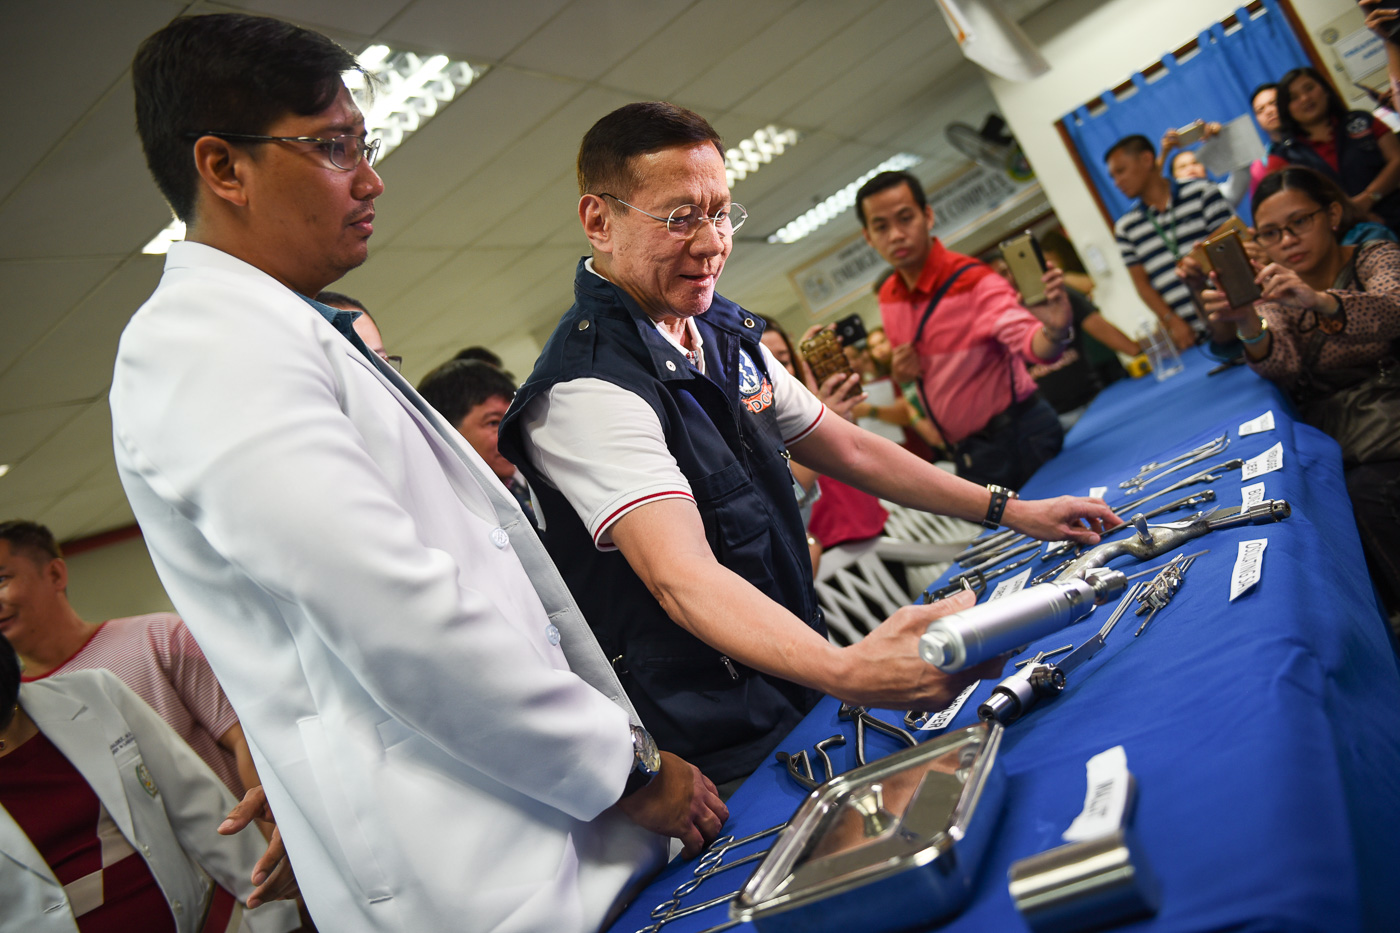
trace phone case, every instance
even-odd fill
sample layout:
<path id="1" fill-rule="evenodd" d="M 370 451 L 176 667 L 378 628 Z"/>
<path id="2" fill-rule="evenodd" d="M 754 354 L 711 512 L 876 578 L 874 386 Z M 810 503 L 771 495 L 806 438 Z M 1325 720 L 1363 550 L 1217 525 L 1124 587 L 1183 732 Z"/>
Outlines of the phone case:
<path id="1" fill-rule="evenodd" d="M 1002 255 L 1022 296 L 1022 303 L 1028 306 L 1042 303 L 1047 299 L 1042 278 L 1046 268 L 1042 252 L 1033 234 L 1027 232 L 1002 242 L 1001 247 Z"/>
<path id="2" fill-rule="evenodd" d="M 1232 229 L 1207 240 L 1204 245 L 1220 287 L 1233 307 L 1240 307 L 1258 299 L 1262 293 L 1255 281 L 1255 273 L 1238 234 Z"/>
<path id="3" fill-rule="evenodd" d="M 811 368 L 817 385 L 821 386 L 832 375 L 838 373 L 852 373 L 853 371 L 841 345 L 834 333 L 829 330 L 822 330 L 809 339 L 803 341 L 799 350 Z"/>

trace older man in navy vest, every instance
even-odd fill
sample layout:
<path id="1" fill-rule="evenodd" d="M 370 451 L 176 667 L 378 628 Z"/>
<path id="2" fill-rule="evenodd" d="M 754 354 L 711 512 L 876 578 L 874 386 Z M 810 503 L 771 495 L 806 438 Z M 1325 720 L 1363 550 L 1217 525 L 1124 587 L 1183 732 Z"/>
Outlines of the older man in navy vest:
<path id="1" fill-rule="evenodd" d="M 681 107 L 657 102 L 627 105 L 602 118 L 584 137 L 578 159 L 580 220 L 593 252 L 576 269 L 574 306 L 565 314 L 501 426 L 500 447 L 526 473 L 542 511 L 543 538 L 647 724 L 661 742 L 729 786 L 753 771 L 824 692 L 868 706 L 940 709 L 972 678 L 993 675 L 1000 662 L 949 678 L 918 659 L 917 637 L 948 606 L 906 607 L 853 647 L 837 648 L 825 638 L 788 462 L 790 458 L 894 502 L 973 520 L 999 521 L 1040 538 L 1092 542 L 1113 513 L 1100 501 L 1070 498 L 1024 503 L 959 479 L 830 413 L 762 348 L 760 319 L 714 292 L 745 210 L 730 198 L 719 137 L 705 119 Z"/>

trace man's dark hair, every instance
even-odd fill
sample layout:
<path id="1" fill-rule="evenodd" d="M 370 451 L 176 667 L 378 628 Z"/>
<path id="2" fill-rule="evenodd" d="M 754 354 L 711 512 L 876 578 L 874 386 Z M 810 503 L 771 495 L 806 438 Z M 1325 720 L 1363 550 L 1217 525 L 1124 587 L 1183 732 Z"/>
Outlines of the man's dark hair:
<path id="1" fill-rule="evenodd" d="M 624 105 L 598 120 L 583 137 L 577 159 L 577 175 L 580 194 L 596 194 L 609 193 L 625 199 L 629 197 L 637 181 L 629 163 L 633 157 L 661 149 L 707 142 L 712 143 L 723 159 L 724 151 L 720 136 L 704 118 L 690 110 L 666 102 L 652 101 Z"/>
<path id="2" fill-rule="evenodd" d="M 1104 153 L 1104 163 L 1108 162 L 1116 152 L 1123 151 L 1130 155 L 1137 155 L 1145 152 L 1156 156 L 1156 149 L 1154 145 L 1146 136 L 1139 134 L 1134 134 L 1118 140 Z"/>
<path id="3" fill-rule="evenodd" d="M 1253 89 L 1248 98 L 1252 109 L 1255 100 L 1263 91 L 1272 90 L 1277 91 L 1279 85 L 1274 82 L 1266 82 L 1259 85 Z"/>
<path id="4" fill-rule="evenodd" d="M 877 174 L 860 187 L 856 196 L 856 212 L 862 227 L 866 227 L 866 217 L 863 205 L 864 199 L 902 184 L 907 185 L 918 207 L 922 210 L 927 207 L 926 194 L 918 178 L 908 171 L 886 171 Z"/>
<path id="5" fill-rule="evenodd" d="M 483 346 L 470 346 L 459 351 L 452 360 L 475 360 L 487 363 L 499 369 L 504 369 L 502 359 L 494 352 Z"/>
<path id="6" fill-rule="evenodd" d="M 50 529 L 41 524 L 26 520 L 9 520 L 0 523 L 0 539 L 9 543 L 12 552 L 21 553 L 42 567 L 50 561 L 61 557 L 61 552 Z"/>
<path id="7" fill-rule="evenodd" d="M 479 360 L 451 360 L 434 369 L 423 378 L 417 388 L 425 400 L 455 427 L 472 409 L 495 397 L 513 399 L 516 387 L 510 378 L 497 367 Z"/>
<path id="8" fill-rule="evenodd" d="M 9 727 L 14 718 L 21 682 L 21 669 L 17 653 L 6 637 L 0 634 L 0 732 Z"/>
<path id="9" fill-rule="evenodd" d="M 1304 131 L 1291 114 L 1291 85 L 1301 77 L 1310 77 L 1323 89 L 1327 102 L 1327 117 L 1340 122 L 1348 114 L 1348 107 L 1326 76 L 1313 67 L 1306 66 L 1291 69 L 1277 83 L 1277 105 L 1280 127 L 1284 135 L 1291 136 L 1300 134 Z"/>
<path id="10" fill-rule="evenodd" d="M 133 65 L 137 127 L 152 177 L 179 219 L 191 222 L 200 179 L 191 156 L 195 133 L 264 134 L 273 123 L 289 113 L 304 116 L 320 113 L 332 104 L 341 89 L 343 72 L 360 69 L 351 53 L 321 34 L 276 19 L 232 13 L 179 17 L 140 44 Z"/>
<path id="11" fill-rule="evenodd" d="M 315 301 L 338 308 L 350 307 L 359 310 L 373 320 L 364 304 L 352 297 L 339 292 L 324 290 L 315 296 Z"/>

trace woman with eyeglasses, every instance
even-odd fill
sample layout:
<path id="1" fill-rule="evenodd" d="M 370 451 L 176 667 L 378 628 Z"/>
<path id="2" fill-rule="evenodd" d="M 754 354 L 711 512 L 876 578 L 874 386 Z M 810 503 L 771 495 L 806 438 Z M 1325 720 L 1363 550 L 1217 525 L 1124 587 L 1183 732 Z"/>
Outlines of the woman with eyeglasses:
<path id="1" fill-rule="evenodd" d="M 1400 228 L 1400 139 L 1369 112 L 1350 110 L 1324 75 L 1309 66 L 1288 71 L 1277 85 L 1277 108 L 1280 138 L 1271 144 L 1266 168 L 1271 172 L 1290 164 L 1311 168 L 1334 181 L 1345 192 L 1348 203 L 1362 214 L 1374 214 L 1395 231 Z"/>
<path id="2" fill-rule="evenodd" d="M 1293 167 L 1268 175 L 1255 194 L 1256 243 L 1266 252 L 1268 263 L 1255 265 L 1262 298 L 1246 306 L 1231 307 L 1222 290 L 1206 289 L 1201 298 L 1212 320 L 1234 322 L 1251 369 L 1290 391 L 1304 420 L 1335 437 L 1342 446 L 1346 482 L 1371 572 L 1391 612 L 1400 609 L 1400 409 L 1400 372 L 1396 372 L 1396 341 L 1400 336 L 1400 246 L 1388 240 L 1371 240 L 1360 245 L 1343 245 L 1342 236 L 1356 221 L 1354 204 L 1333 182 L 1308 168 Z"/>

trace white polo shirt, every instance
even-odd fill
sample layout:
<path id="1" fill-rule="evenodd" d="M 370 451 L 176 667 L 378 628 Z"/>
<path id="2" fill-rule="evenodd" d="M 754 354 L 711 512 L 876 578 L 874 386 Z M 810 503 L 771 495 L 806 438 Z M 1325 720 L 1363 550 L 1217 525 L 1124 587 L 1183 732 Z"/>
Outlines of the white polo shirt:
<path id="1" fill-rule="evenodd" d="M 667 447 L 660 420 L 650 405 L 635 393 L 599 378 L 580 378 L 555 385 L 532 400 L 521 414 L 523 446 L 535 469 L 570 502 L 600 550 L 615 550 L 608 530 L 618 519 L 645 503 L 671 498 L 695 499 L 690 486 Z M 785 445 L 795 444 L 815 429 L 827 409 L 762 346 L 763 360 L 773 386 L 773 407 Z M 688 356 L 694 356 L 693 365 L 704 374 L 704 344 L 692 318 L 687 320 L 688 337 L 694 349 L 689 351 L 658 325 L 659 332 Z"/>

